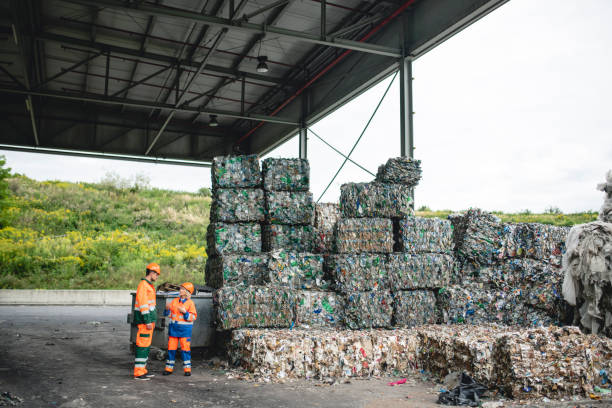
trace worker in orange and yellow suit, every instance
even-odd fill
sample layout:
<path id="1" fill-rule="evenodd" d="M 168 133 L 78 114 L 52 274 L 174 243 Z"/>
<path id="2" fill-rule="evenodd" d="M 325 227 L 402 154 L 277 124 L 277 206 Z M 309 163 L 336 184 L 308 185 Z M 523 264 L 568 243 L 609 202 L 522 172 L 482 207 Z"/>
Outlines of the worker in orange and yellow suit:
<path id="1" fill-rule="evenodd" d="M 134 323 L 138 325 L 138 330 L 136 338 L 135 363 L 133 375 L 135 379 L 142 380 L 148 380 L 155 375 L 147 373 L 146 365 L 148 357 L 157 315 L 156 308 L 156 291 L 153 283 L 157 280 L 161 273 L 160 266 L 156 263 L 151 263 L 146 266 L 146 276 L 140 282 L 137 288 L 134 307 Z"/>
<path id="2" fill-rule="evenodd" d="M 191 376 L 191 351 L 190 346 L 193 324 L 197 317 L 197 313 L 194 303 L 190 298 L 194 291 L 194 285 L 189 282 L 185 282 L 180 287 L 179 297 L 174 299 L 166 309 L 165 316 L 171 316 L 171 322 L 169 325 L 168 354 L 164 375 L 168 375 L 172 374 L 174 367 L 177 348 L 180 343 L 182 353 L 184 372 L 184 376 Z"/>

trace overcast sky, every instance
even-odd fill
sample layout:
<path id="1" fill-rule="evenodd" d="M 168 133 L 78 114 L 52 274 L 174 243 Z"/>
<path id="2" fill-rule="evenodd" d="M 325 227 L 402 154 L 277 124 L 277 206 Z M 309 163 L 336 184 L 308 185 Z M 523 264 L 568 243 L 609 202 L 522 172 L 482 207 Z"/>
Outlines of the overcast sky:
<path id="1" fill-rule="evenodd" d="M 610 113 L 612 89 L 612 23 L 612 0 L 587 0 L 580 2 L 565 0 L 512 0 L 414 62 L 415 158 L 422 160 L 423 178 L 415 193 L 417 207 L 459 210 L 471 207 L 512 212 L 527 209 L 538 213 L 551 206 L 570 212 L 600 209 L 604 194 L 594 189 L 612 166 L 612 117 Z M 98 181 L 111 170 L 125 177 L 145 173 L 157 187 L 191 191 L 210 185 L 210 169 L 1 151 L 14 171 L 39 180 Z M 373 172 L 390 157 L 399 156 L 399 87 L 397 78 L 353 155 L 353 159 Z M 345 153 L 351 149 L 389 83 L 389 78 L 313 126 L 312 130 Z M 344 160 L 310 134 L 308 151 L 311 167 L 311 189 L 316 200 Z M 348 162 L 345 167 L 321 201 L 338 201 L 340 184 L 351 181 L 372 181 L 372 176 Z M 270 154 L 274 157 L 297 157 L 297 141 L 293 139 Z"/>

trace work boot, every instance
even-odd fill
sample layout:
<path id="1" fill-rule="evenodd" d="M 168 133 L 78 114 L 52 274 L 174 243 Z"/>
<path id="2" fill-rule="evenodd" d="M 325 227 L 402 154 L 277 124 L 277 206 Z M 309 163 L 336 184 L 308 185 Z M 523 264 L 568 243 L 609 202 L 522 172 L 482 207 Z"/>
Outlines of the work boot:
<path id="1" fill-rule="evenodd" d="M 171 371 L 164 371 L 163 374 L 165 376 L 171 375 L 173 372 Z"/>
<path id="2" fill-rule="evenodd" d="M 147 381 L 151 379 L 151 378 L 146 375 L 146 374 L 142 374 L 144 375 L 134 377 L 135 380 Z"/>
<path id="3" fill-rule="evenodd" d="M 187 371 L 189 372 L 185 372 L 184 375 L 187 376 L 191 376 L 191 372 Z"/>

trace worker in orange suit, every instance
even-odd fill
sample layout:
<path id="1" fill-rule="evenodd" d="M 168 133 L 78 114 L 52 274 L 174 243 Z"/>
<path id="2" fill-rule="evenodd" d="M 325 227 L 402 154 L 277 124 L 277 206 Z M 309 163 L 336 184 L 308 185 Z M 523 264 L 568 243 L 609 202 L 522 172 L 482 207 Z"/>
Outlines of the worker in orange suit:
<path id="1" fill-rule="evenodd" d="M 154 375 L 148 373 L 146 366 L 157 315 L 156 308 L 156 291 L 153 283 L 157 280 L 161 273 L 160 266 L 156 263 L 151 263 L 146 266 L 146 276 L 140 282 L 137 288 L 134 309 L 134 322 L 138 327 L 136 342 L 134 374 L 134 378 L 140 380 L 150 380 Z"/>
<path id="2" fill-rule="evenodd" d="M 190 298 L 194 291 L 194 285 L 189 282 L 185 282 L 180 287 L 179 297 L 174 299 L 166 308 L 165 316 L 171 316 L 171 322 L 169 325 L 169 334 L 167 351 L 168 353 L 164 375 L 171 375 L 174 369 L 176 353 L 179 343 L 181 348 L 183 361 L 184 373 L 185 376 L 191 376 L 191 351 L 190 346 L 193 324 L 197 317 L 197 313 L 194 303 Z"/>

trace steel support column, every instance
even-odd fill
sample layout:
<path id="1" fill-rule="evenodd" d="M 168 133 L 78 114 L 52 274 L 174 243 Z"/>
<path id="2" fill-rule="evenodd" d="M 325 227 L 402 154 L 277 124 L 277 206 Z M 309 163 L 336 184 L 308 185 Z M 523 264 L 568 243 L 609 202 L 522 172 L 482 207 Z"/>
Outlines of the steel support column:
<path id="1" fill-rule="evenodd" d="M 412 71 L 412 60 L 409 56 L 400 60 L 399 68 L 400 78 L 400 124 L 401 156 L 404 157 L 414 158 L 413 130 L 413 110 Z"/>
<path id="2" fill-rule="evenodd" d="M 306 126 L 303 122 L 300 126 L 299 135 L 299 158 L 302 159 L 307 159 L 307 128 Z"/>

